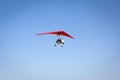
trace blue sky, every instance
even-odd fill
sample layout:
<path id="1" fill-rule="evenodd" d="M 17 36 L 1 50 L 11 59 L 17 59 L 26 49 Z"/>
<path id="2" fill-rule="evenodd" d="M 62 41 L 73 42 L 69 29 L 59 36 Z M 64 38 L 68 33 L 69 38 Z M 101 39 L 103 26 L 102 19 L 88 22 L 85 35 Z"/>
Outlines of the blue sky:
<path id="1" fill-rule="evenodd" d="M 120 80 L 120 22 L 120 0 L 0 0 L 0 37 L 1 35 L 0 42 L 0 80 Z M 47 35 L 39 37 L 34 35 L 41 32 L 52 31 L 56 30 L 64 30 L 76 38 L 73 40 L 66 37 L 63 37 L 65 41 L 65 45 L 63 48 L 59 47 L 54 47 L 54 43 L 57 37 L 53 35 Z"/>

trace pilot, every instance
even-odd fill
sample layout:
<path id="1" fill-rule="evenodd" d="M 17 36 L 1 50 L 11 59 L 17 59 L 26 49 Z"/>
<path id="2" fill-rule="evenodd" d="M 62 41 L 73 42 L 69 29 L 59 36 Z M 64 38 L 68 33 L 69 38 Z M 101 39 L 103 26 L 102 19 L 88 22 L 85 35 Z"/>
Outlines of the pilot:
<path id="1" fill-rule="evenodd" d="M 58 39 L 57 39 L 56 43 L 59 44 L 64 44 L 64 40 L 60 38 Z"/>
<path id="2" fill-rule="evenodd" d="M 64 44 L 64 40 L 60 38 L 59 37 L 56 41 L 56 42 L 55 46 L 58 46 L 56 44 L 61 45 L 62 48 Z"/>

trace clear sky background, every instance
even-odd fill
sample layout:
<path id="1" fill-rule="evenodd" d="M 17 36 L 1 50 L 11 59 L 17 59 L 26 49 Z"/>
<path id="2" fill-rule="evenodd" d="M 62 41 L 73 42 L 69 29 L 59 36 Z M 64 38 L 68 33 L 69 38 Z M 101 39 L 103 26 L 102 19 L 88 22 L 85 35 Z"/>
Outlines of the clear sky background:
<path id="1" fill-rule="evenodd" d="M 120 80 L 120 0 L 0 0 L 0 80 Z M 57 37 L 53 35 L 46 35 L 39 37 L 34 35 L 41 32 L 51 31 L 55 31 L 57 30 L 64 30 L 76 38 L 74 40 L 66 37 L 63 37 L 65 41 L 65 45 L 62 49 L 60 46 L 54 48 L 54 43 Z"/>

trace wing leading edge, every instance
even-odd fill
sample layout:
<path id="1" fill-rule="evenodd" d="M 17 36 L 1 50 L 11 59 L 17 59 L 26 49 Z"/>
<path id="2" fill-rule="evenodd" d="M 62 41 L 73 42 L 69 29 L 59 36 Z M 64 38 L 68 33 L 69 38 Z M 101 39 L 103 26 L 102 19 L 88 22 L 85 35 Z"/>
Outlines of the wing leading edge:
<path id="1" fill-rule="evenodd" d="M 47 32 L 45 32 L 37 34 L 35 35 L 39 35 L 52 34 L 59 35 L 68 37 L 73 39 L 75 38 L 66 32 L 62 30 L 58 30 L 60 31 Z"/>

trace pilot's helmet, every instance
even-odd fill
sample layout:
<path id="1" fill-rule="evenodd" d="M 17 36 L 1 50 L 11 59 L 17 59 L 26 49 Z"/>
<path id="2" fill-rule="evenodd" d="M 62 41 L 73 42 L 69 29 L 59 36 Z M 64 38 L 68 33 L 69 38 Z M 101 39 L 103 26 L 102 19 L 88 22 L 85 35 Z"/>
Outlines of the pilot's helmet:
<path id="1" fill-rule="evenodd" d="M 62 40 L 61 38 L 61 42 L 64 42 L 63 38 Z"/>

